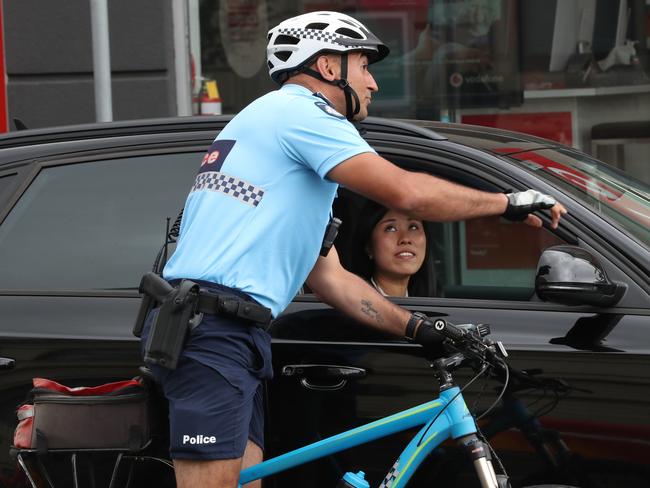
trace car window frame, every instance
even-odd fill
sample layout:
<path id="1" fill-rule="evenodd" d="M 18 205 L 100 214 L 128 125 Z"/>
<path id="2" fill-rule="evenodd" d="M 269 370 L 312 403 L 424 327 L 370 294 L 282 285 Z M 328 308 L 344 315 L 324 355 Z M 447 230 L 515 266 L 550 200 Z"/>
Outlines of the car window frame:
<path id="1" fill-rule="evenodd" d="M 444 147 L 431 147 L 426 155 L 418 153 L 418 157 L 427 159 L 434 162 L 436 157 L 444 158 L 446 166 L 464 167 L 471 170 L 472 174 L 484 179 L 502 190 L 511 189 L 517 190 L 533 188 L 551 195 L 564 204 L 569 210 L 569 214 L 564 216 L 561 225 L 553 232 L 571 244 L 589 248 L 611 263 L 610 269 L 617 269 L 648 295 L 650 295 L 650 275 L 647 263 L 644 270 L 637 256 L 648 256 L 647 250 L 614 227 L 591 209 L 546 182 L 530 172 L 513 164 L 509 158 L 499 155 L 494 155 L 472 148 L 465 147 L 453 142 L 441 143 L 437 142 L 430 145 Z M 595 227 L 586 226 L 584 222 L 585 217 L 590 218 Z M 542 219 L 545 223 L 551 221 L 547 214 L 542 214 Z M 619 306 L 624 306 L 627 297 L 624 297 Z"/>
<path id="2" fill-rule="evenodd" d="M 0 170 L 0 184 L 7 183 L 5 187 L 0 186 L 0 208 L 2 208 L 5 202 L 9 202 L 13 196 L 21 180 L 21 175 L 20 171 L 14 168 L 4 171 Z"/>
<path id="3" fill-rule="evenodd" d="M 528 172 L 516 167 L 508 159 L 448 141 L 425 141 L 408 137 L 393 137 L 389 141 L 365 137 L 378 154 L 390 161 L 408 159 L 412 159 L 412 164 L 397 164 L 402 168 L 410 170 L 432 172 L 428 169 L 434 164 L 445 170 L 433 174 L 445 178 L 455 174 L 470 174 L 503 191 L 510 189 L 517 190 L 534 187 L 568 203 L 574 202 L 571 198 Z M 435 297 L 389 297 L 390 301 L 406 308 L 416 310 L 420 307 L 458 307 L 499 309 L 552 311 L 585 310 L 597 312 L 638 313 L 645 314 L 648 310 L 629 302 L 625 297 L 616 305 L 607 308 L 592 306 L 573 307 L 561 304 L 539 301 L 529 301 L 474 299 Z M 603 246 L 595 237 L 594 233 L 578 220 L 576 215 L 569 214 L 565 216 L 559 228 L 551 231 L 569 244 L 589 248 L 590 252 L 596 251 L 600 257 L 609 261 L 610 269 L 620 266 L 620 271 L 648 294 L 650 293 L 637 279 L 639 275 L 612 252 L 612 247 Z M 292 303 L 300 306 L 319 302 L 313 294 L 296 295 Z M 549 216 L 541 216 L 545 223 L 551 222 Z M 513 174 L 509 174 L 505 169 L 513 167 Z"/>

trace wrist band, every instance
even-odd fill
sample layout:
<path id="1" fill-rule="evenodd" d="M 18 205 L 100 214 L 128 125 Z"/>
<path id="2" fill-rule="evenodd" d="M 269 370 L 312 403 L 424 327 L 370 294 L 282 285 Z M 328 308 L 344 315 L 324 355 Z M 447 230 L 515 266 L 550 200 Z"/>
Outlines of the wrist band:
<path id="1" fill-rule="evenodd" d="M 415 312 L 411 314 L 411 315 L 407 323 L 405 331 L 405 337 L 407 341 L 412 342 L 415 340 L 416 329 L 419 322 L 427 319 L 428 317 L 424 314 L 419 312 Z"/>

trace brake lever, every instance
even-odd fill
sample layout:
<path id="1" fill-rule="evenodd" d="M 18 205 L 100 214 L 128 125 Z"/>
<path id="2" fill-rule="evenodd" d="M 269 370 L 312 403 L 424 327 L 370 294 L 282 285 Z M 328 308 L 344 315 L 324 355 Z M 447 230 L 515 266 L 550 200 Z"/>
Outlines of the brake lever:
<path id="1" fill-rule="evenodd" d="M 470 360 L 482 365 L 501 369 L 507 368 L 504 359 L 508 357 L 508 353 L 505 347 L 501 341 L 492 341 L 486 337 L 491 333 L 489 325 L 485 324 L 463 324 L 455 325 L 448 322 L 443 319 L 436 319 L 433 323 L 434 329 L 447 339 L 443 343 L 447 349 L 460 353 Z"/>
<path id="2" fill-rule="evenodd" d="M 501 341 L 497 341 L 497 347 L 503 359 L 504 359 L 510 356 L 509 355 L 505 347 Z"/>

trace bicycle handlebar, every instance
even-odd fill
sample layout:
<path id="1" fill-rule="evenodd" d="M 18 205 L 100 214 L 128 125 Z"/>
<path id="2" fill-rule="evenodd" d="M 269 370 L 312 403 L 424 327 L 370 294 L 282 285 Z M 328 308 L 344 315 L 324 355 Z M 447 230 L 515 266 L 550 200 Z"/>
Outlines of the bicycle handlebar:
<path id="1" fill-rule="evenodd" d="M 490 327 L 486 324 L 464 324 L 456 325 L 439 318 L 432 321 L 434 329 L 446 339 L 445 344 L 456 352 L 460 353 L 468 359 L 490 364 L 492 366 L 500 368 L 506 367 L 503 361 L 508 355 L 503 345 L 500 341 L 494 342 L 486 337 L 491 333 Z"/>
<path id="2" fill-rule="evenodd" d="M 508 365 L 504 361 L 508 354 L 500 341 L 494 342 L 486 337 L 492 332 L 487 324 L 464 324 L 454 325 L 442 319 L 437 319 L 433 322 L 436 330 L 453 343 L 453 347 L 462 354 L 468 355 L 470 359 L 477 359 L 482 362 L 486 362 L 495 367 L 493 374 L 502 377 L 507 367 L 508 371 L 507 377 L 512 381 L 508 386 L 511 392 L 530 388 L 537 389 L 549 389 L 561 394 L 577 391 L 593 393 L 589 390 L 578 388 L 570 385 L 560 378 L 552 378 L 538 377 L 542 370 L 519 370 Z M 459 361 L 451 363 L 455 365 Z"/>
<path id="3" fill-rule="evenodd" d="M 460 350 L 470 349 L 471 352 L 483 351 L 488 350 L 498 344 L 500 352 L 502 352 L 504 357 L 508 356 L 500 342 L 495 343 L 486 337 L 492 332 L 488 324 L 463 324 L 455 325 L 442 319 L 436 319 L 433 323 L 435 330 L 449 340 Z"/>

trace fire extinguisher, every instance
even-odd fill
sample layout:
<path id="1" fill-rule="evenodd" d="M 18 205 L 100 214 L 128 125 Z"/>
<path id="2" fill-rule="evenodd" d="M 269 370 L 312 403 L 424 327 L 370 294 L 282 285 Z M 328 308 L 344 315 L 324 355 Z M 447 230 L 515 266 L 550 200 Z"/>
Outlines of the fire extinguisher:
<path id="1" fill-rule="evenodd" d="M 205 80 L 199 97 L 200 107 L 200 115 L 219 115 L 222 113 L 221 100 L 218 89 L 217 84 L 215 80 Z"/>

